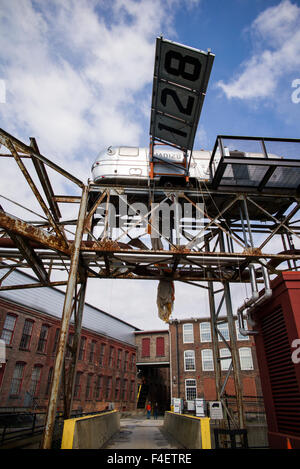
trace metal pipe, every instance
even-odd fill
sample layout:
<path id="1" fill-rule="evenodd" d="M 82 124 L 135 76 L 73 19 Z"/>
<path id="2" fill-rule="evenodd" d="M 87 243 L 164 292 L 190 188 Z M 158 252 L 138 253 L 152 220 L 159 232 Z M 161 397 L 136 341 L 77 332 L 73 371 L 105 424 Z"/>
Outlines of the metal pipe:
<path id="1" fill-rule="evenodd" d="M 249 264 L 250 275 L 252 291 L 252 295 L 250 299 L 244 303 L 241 307 L 238 308 L 237 313 L 238 319 L 239 331 L 241 335 L 246 336 L 258 334 L 258 331 L 252 330 L 246 330 L 245 326 L 243 314 L 244 310 L 247 310 L 247 314 L 249 318 L 252 311 L 259 305 L 260 305 L 272 296 L 272 290 L 270 287 L 270 281 L 267 268 L 264 266 L 262 266 L 262 272 L 264 281 L 265 289 L 264 294 L 260 297 L 258 292 L 255 271 L 253 264 Z"/>

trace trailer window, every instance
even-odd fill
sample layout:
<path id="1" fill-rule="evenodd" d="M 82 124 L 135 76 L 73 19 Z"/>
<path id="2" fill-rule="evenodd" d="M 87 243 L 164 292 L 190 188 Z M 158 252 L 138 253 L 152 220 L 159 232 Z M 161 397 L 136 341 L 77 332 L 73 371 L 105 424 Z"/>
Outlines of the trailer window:
<path id="1" fill-rule="evenodd" d="M 139 148 L 137 147 L 120 147 L 119 150 L 119 155 L 122 156 L 138 156 L 139 154 Z"/>

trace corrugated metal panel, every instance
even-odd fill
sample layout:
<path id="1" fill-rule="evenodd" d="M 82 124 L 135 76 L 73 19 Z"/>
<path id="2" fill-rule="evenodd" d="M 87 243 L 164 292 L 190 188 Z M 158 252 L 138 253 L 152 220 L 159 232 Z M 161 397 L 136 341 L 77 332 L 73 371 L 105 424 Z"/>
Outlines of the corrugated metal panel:
<path id="1" fill-rule="evenodd" d="M 43 313 L 60 318 L 62 317 L 63 306 L 64 302 L 64 293 L 56 289 L 49 287 L 38 287 L 40 288 L 0 291 L 0 297 Z M 106 335 L 130 344 L 135 345 L 134 331 L 138 329 L 90 305 L 85 304 L 83 314 L 82 326 L 93 331 Z M 3 286 L 16 285 L 20 285 L 28 283 L 36 283 L 33 279 L 27 275 L 19 271 L 13 271 L 3 283 Z M 2 272 L 4 276 L 6 269 L 3 269 Z"/>
<path id="2" fill-rule="evenodd" d="M 272 313 L 264 317 L 261 322 L 263 339 L 272 390 L 272 393 L 277 420 L 278 430 L 279 432 L 292 435 L 300 435 L 300 393 L 296 375 L 294 365 L 291 359 L 291 351 L 286 327 L 282 310 L 279 305 Z"/>

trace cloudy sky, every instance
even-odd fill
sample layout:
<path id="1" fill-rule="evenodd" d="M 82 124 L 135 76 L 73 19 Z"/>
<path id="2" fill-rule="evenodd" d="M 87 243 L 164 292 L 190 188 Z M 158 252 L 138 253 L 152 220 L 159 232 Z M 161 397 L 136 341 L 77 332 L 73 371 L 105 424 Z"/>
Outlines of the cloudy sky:
<path id="1" fill-rule="evenodd" d="M 30 136 L 37 139 L 41 153 L 85 182 L 90 176 L 90 167 L 100 149 L 108 145 L 125 144 L 147 146 L 149 142 L 149 126 L 155 43 L 155 38 L 162 34 L 165 38 L 202 50 L 210 49 L 216 55 L 195 141 L 195 148 L 212 149 L 217 134 L 299 138 L 300 107 L 300 2 L 295 0 L 113 0 L 0 0 L 0 127 L 27 143 Z M 106 280 L 89 283 L 87 301 L 141 328 L 164 328 L 165 324 L 156 317 L 156 282 Z M 208 315 L 208 308 L 203 289 L 176 284 L 176 297 L 173 317 Z M 16 192 L 21 200 L 40 213 L 40 209 L 25 194 L 26 186 L 16 174 L 16 166 L 6 160 L 1 165 L 0 178 L 1 194 L 16 201 Z M 55 177 L 54 184 L 57 194 L 66 191 L 64 183 Z M 9 201 L 2 199 L 6 211 L 10 206 Z M 245 296 L 245 286 L 241 286 L 241 296 Z"/>

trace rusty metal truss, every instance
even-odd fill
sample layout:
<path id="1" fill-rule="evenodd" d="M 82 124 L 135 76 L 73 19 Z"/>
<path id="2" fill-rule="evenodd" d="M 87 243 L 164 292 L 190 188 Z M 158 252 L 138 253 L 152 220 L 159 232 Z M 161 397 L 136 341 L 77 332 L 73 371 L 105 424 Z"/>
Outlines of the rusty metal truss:
<path id="1" fill-rule="evenodd" d="M 44 448 L 50 447 L 60 380 L 63 366 L 71 314 L 75 311 L 75 336 L 73 346 L 72 365 L 65 380 L 66 416 L 70 416 L 86 283 L 88 278 L 143 279 L 151 280 L 168 279 L 195 285 L 208 290 L 213 328 L 214 345 L 218 340 L 218 315 L 221 307 L 215 306 L 215 297 L 221 290 L 225 299 L 230 335 L 230 348 L 235 379 L 239 413 L 239 424 L 243 427 L 241 383 L 239 376 L 229 287 L 231 283 L 250 282 L 249 265 L 256 265 L 257 282 L 263 282 L 260 267 L 266 268 L 271 276 L 286 270 L 298 269 L 300 253 L 298 248 L 300 236 L 300 196 L 297 190 L 255 190 L 250 188 L 212 187 L 207 181 L 191 188 L 145 186 L 97 185 L 90 181 L 84 183 L 41 154 L 35 139 L 31 137 L 29 146 L 0 128 L 0 155 L 2 162 L 13 161 L 24 180 L 24 186 L 32 195 L 39 212 L 26 205 L 24 200 L 18 200 L 18 192 L 13 199 L 6 194 L 0 194 L 0 290 L 54 286 L 66 286 L 65 303 L 43 444 Z M 27 269 L 33 280 L 25 285 L 15 285 L 8 281 L 10 274 L 16 269 Z M 62 178 L 65 183 L 58 186 L 67 188 L 64 194 L 55 192 L 54 185 L 55 178 Z M 221 400 L 224 385 L 216 368 L 218 393 Z M 162 207 L 169 212 L 169 225 L 164 228 Z M 216 367 L 220 360 L 216 345 L 214 353 Z M 214 283 L 219 283 L 222 289 L 214 290 Z M 188 213 L 184 221 L 184 208 L 188 206 Z"/>

